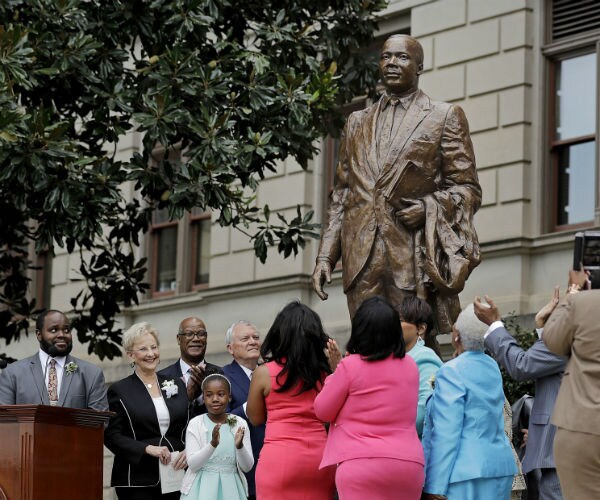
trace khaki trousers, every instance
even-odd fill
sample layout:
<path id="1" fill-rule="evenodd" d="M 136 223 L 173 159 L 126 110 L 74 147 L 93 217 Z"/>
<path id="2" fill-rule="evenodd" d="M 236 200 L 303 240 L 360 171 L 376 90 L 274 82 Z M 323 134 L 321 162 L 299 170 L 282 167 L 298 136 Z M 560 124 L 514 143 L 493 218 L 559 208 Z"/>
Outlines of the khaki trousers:
<path id="1" fill-rule="evenodd" d="M 554 457 L 564 500 L 585 500 L 600 499 L 600 435 L 572 431 L 558 427 L 554 442 Z"/>

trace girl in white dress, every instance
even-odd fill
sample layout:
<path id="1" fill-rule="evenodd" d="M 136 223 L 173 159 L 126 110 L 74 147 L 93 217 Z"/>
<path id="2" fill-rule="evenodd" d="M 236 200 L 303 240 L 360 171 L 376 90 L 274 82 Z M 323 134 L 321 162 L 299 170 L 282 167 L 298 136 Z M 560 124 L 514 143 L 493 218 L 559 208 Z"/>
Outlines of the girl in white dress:
<path id="1" fill-rule="evenodd" d="M 202 391 L 207 413 L 193 418 L 189 423 L 186 434 L 186 452 L 188 467 L 182 483 L 181 492 L 181 500 L 246 500 L 248 493 L 246 480 L 244 474 L 252 468 L 254 462 L 247 423 L 242 418 L 225 413 L 231 398 L 231 388 L 229 380 L 222 374 L 211 374 L 205 378 L 202 384 Z"/>

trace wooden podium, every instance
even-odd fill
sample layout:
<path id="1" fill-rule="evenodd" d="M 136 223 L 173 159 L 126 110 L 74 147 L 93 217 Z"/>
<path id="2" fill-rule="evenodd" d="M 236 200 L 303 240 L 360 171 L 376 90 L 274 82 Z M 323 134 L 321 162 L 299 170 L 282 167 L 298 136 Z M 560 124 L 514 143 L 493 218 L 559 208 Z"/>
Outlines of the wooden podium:
<path id="1" fill-rule="evenodd" d="M 104 425 L 112 413 L 92 410 L 40 405 L 0 406 L 0 493 L 0 500 L 102 500 L 103 488 L 103 437 Z"/>

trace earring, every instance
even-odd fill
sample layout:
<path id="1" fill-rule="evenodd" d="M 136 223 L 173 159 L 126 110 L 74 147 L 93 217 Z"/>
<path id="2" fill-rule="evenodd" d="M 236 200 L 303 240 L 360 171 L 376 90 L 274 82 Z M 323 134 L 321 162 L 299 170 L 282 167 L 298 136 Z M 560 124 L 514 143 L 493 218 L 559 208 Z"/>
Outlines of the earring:
<path id="1" fill-rule="evenodd" d="M 133 361 L 130 362 L 130 367 L 133 369 L 135 366 L 135 362 Z"/>
<path id="2" fill-rule="evenodd" d="M 426 344 L 425 343 L 421 335 L 418 335 L 417 342 L 416 340 L 416 345 L 422 346 Z"/>

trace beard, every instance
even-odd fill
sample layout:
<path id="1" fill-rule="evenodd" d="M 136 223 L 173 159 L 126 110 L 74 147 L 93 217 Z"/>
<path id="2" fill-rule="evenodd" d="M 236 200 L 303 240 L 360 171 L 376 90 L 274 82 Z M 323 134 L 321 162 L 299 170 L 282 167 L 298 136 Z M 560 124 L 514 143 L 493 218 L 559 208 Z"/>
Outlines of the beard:
<path id="1" fill-rule="evenodd" d="M 54 344 L 42 338 L 39 342 L 40 342 L 40 346 L 42 350 L 52 357 L 62 356 L 66 356 L 71 352 L 72 348 L 72 341 L 66 341 L 67 345 L 65 348 L 60 349 Z"/>

